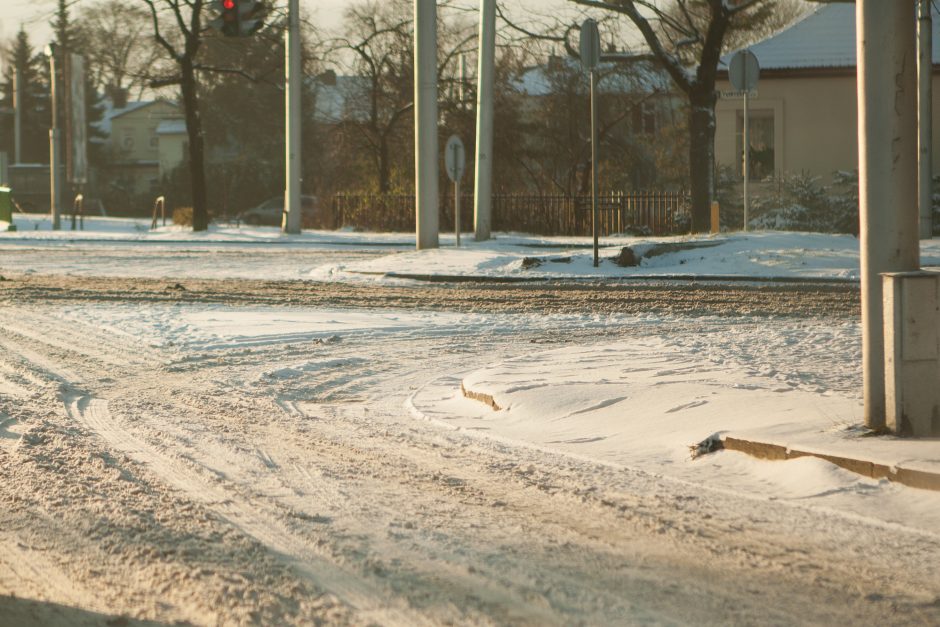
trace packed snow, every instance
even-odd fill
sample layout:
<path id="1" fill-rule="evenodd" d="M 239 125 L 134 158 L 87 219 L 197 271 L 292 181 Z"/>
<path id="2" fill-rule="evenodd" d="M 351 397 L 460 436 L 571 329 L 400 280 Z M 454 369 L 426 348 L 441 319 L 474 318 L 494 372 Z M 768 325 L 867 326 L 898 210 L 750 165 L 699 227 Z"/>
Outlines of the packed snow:
<path id="1" fill-rule="evenodd" d="M 781 462 L 763 461 L 725 450 L 693 460 L 690 447 L 715 434 L 743 435 L 788 443 L 811 443 L 824 450 L 894 464 L 940 467 L 940 449 L 935 442 L 908 443 L 891 438 L 861 438 L 860 333 L 858 324 L 811 320 L 778 320 L 770 327 L 760 320 L 703 319 L 691 326 L 681 318 L 650 316 L 544 316 L 379 310 L 165 306 L 143 307 L 64 307 L 60 315 L 176 351 L 181 361 L 215 360 L 217 351 L 253 352 L 268 346 L 315 343 L 406 341 L 410 338 L 450 338 L 457 353 L 444 372 L 432 375 L 409 397 L 405 407 L 418 418 L 477 435 L 621 467 L 636 468 L 718 490 L 789 501 L 802 506 L 833 508 L 868 518 L 934 533 L 940 513 L 940 494 L 862 477 L 815 458 Z M 465 372 L 458 348 L 487 335 L 512 337 L 524 331 L 531 334 L 595 330 L 599 338 L 611 328 L 632 328 L 638 337 L 628 342 L 589 342 L 544 352 L 533 351 Z M 332 372 L 353 371 L 365 365 L 353 355 L 325 360 L 313 356 L 290 363 L 258 364 L 259 378 L 246 383 L 264 390 L 275 382 L 296 387 Z M 463 391 L 491 396 L 500 409 L 464 396 Z"/>
<path id="2" fill-rule="evenodd" d="M 283 235 L 274 227 L 215 226 L 202 234 L 174 225 L 149 230 L 149 220 L 88 217 L 84 230 L 73 230 L 50 231 L 47 218 L 15 216 L 17 231 L 0 233 L 0 251 L 16 251 L 18 255 L 4 255 L 3 269 L 22 272 L 48 272 L 80 275 L 197 278 L 255 278 L 336 281 L 395 281 L 410 278 L 479 278 L 492 280 L 599 279 L 642 279 L 672 277 L 728 279 L 758 279 L 858 281 L 860 275 L 858 241 L 853 236 L 786 232 L 723 233 L 719 235 L 655 237 L 604 237 L 601 242 L 599 267 L 593 268 L 593 253 L 585 237 L 545 237 L 497 233 L 491 241 L 476 243 L 467 233 L 458 249 L 453 234 L 441 234 L 439 249 L 414 251 L 414 235 L 341 231 L 306 231 L 299 235 Z M 940 266 L 940 241 L 923 242 L 922 266 Z M 620 267 L 612 260 L 628 245 L 641 261 L 637 267 Z M 184 261 L 195 253 L 215 253 L 223 263 L 193 265 Z M 286 249 L 296 255 L 296 263 L 284 263 Z"/>

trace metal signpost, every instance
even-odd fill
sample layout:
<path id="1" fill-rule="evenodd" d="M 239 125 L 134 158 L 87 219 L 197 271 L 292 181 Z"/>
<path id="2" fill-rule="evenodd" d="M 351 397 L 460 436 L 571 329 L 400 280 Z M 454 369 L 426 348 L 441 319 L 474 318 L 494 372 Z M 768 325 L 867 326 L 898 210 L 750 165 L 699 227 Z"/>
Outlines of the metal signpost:
<path id="1" fill-rule="evenodd" d="M 598 219 L 598 147 L 596 89 L 596 69 L 600 61 L 601 51 L 599 32 L 597 22 L 589 18 L 582 23 L 580 34 L 580 59 L 583 70 L 590 73 L 591 129 L 591 159 L 592 181 L 592 224 L 594 267 L 599 267 Z"/>
<path id="2" fill-rule="evenodd" d="M 759 75 L 759 66 L 756 56 L 748 50 L 743 50 L 736 53 L 732 58 L 729 68 L 729 79 L 734 89 L 743 92 L 744 96 L 743 129 L 743 189 L 744 219 L 743 230 L 748 232 L 749 210 L 748 190 L 750 171 L 749 151 L 750 147 L 749 126 L 749 93 L 757 87 Z"/>
<path id="3" fill-rule="evenodd" d="M 465 147 L 461 139 L 456 135 L 450 137 L 445 148 L 445 168 L 448 176 L 455 186 L 455 205 L 454 212 L 456 243 L 458 248 L 460 244 L 461 226 L 460 228 L 461 197 L 460 183 L 465 171 L 466 163 Z"/>

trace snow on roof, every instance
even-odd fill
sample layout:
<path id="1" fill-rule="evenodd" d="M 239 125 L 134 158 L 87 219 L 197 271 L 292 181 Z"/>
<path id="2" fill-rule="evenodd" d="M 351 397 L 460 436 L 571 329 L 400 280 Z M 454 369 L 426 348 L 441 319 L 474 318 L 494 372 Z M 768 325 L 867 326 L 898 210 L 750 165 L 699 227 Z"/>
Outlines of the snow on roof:
<path id="1" fill-rule="evenodd" d="M 313 80 L 313 88 L 316 94 L 314 116 L 317 121 L 328 123 L 337 123 L 345 120 L 362 121 L 368 119 L 368 99 L 366 95 L 370 84 L 365 77 L 335 75 L 335 80 L 328 82 L 317 80 Z"/>
<path id="2" fill-rule="evenodd" d="M 159 103 L 170 104 L 172 107 L 177 105 L 164 99 L 154 100 L 128 102 L 125 107 L 115 108 L 111 99 L 107 97 L 101 99 L 100 104 L 103 108 L 102 119 L 94 124 L 103 134 L 110 136 L 112 128 L 112 121 L 117 118 L 130 113 L 150 106 Z"/>
<path id="3" fill-rule="evenodd" d="M 599 66 L 600 74 L 598 89 L 601 93 L 618 94 L 645 93 L 655 91 L 664 91 L 670 88 L 670 80 L 667 74 L 646 61 L 639 61 L 627 66 L 618 67 L 615 63 L 603 63 Z M 583 74 L 585 86 L 587 82 L 587 74 L 582 72 L 579 60 L 568 57 L 555 57 L 546 65 L 537 66 L 526 69 L 513 83 L 519 93 L 529 96 L 545 96 L 556 92 L 553 64 L 558 63 L 563 64 L 559 69 L 566 72 L 575 72 Z"/>
<path id="4" fill-rule="evenodd" d="M 160 122 L 157 127 L 156 130 L 157 135 L 187 134 L 187 132 L 185 120 L 181 118 L 177 119 L 167 119 Z"/>
<path id="5" fill-rule="evenodd" d="M 747 48 L 755 54 L 762 69 L 856 68 L 856 24 L 855 3 L 839 3 L 821 5 L 793 24 L 764 40 Z M 940 20 L 934 18 L 933 23 L 933 37 L 940 37 Z M 933 52 L 933 64 L 940 62 L 940 50 L 935 46 Z M 722 65 L 726 67 L 734 53 L 729 53 L 722 58 Z"/>
<path id="6" fill-rule="evenodd" d="M 104 109 L 101 120 L 96 123 L 96 127 L 106 135 L 110 135 L 111 131 L 111 123 L 114 118 L 147 106 L 156 101 L 144 101 L 128 102 L 126 106 L 121 108 L 114 108 L 113 101 L 109 98 L 102 98 L 101 103 Z"/>

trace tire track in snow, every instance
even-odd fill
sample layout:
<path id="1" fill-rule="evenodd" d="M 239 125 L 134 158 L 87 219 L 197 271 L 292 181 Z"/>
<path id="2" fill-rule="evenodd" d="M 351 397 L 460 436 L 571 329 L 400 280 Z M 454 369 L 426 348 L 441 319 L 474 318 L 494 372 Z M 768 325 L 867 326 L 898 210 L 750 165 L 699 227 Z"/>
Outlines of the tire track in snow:
<path id="1" fill-rule="evenodd" d="M 406 608 L 391 607 L 380 600 L 385 596 L 381 591 L 367 585 L 364 581 L 311 551 L 307 542 L 285 530 L 276 517 L 263 509 L 259 503 L 243 501 L 233 491 L 209 484 L 167 456 L 125 430 L 113 419 L 105 399 L 77 395 L 64 399 L 70 416 L 97 434 L 112 447 L 126 454 L 191 499 L 207 507 L 241 530 L 280 554 L 287 562 L 321 589 L 335 594 L 352 607 L 364 618 L 404 626 L 431 624 L 428 620 Z"/>

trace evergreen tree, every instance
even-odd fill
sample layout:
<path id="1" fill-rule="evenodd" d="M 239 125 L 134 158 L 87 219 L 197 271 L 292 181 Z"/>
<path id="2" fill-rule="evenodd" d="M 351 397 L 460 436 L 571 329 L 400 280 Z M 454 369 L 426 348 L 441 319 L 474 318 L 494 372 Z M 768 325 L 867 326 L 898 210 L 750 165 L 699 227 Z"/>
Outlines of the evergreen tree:
<path id="1" fill-rule="evenodd" d="M 12 114 L 14 102 L 14 77 L 19 70 L 21 97 L 21 158 L 23 163 L 48 163 L 49 157 L 48 131 L 50 124 L 48 85 L 44 78 L 49 73 L 43 70 L 45 59 L 41 53 L 37 54 L 32 45 L 26 32 L 21 28 L 11 43 L 3 49 L 2 53 L 5 59 L 2 86 L 2 108 L 11 112 L 2 118 L 2 138 L 0 138 L 0 149 L 8 153 L 12 162 L 14 155 L 14 115 Z"/>

